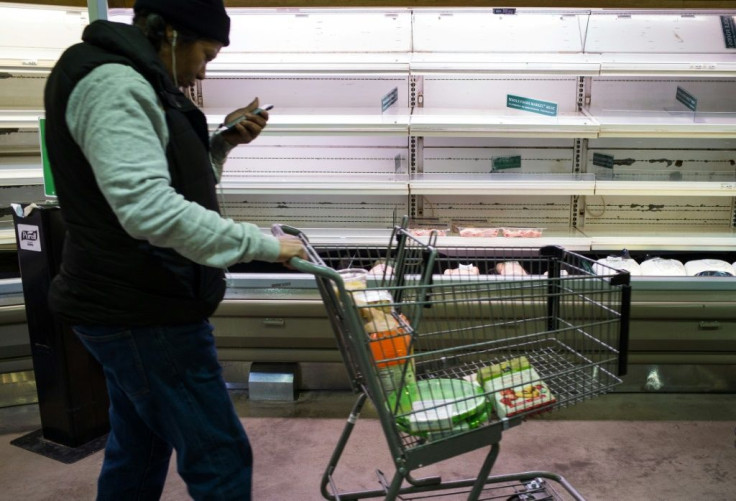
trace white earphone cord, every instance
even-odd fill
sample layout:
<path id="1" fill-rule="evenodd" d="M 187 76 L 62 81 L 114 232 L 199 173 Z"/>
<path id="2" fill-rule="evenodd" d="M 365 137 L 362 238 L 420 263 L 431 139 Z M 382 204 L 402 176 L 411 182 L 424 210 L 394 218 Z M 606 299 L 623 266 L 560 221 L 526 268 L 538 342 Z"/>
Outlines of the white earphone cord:
<path id="1" fill-rule="evenodd" d="M 176 30 L 173 30 L 172 41 L 172 70 L 174 82 L 176 87 L 179 87 L 178 82 L 176 68 L 176 62 L 175 53 L 177 38 L 178 34 Z"/>
<path id="2" fill-rule="evenodd" d="M 176 43 L 178 34 L 176 30 L 173 30 L 172 37 L 172 70 L 175 86 L 179 88 L 176 70 L 176 60 L 175 55 Z M 224 205 L 224 193 L 222 183 L 219 183 L 220 207 L 224 217 L 227 217 L 226 211 Z M 226 277 L 229 276 L 229 270 L 227 266 L 225 269 Z M 230 281 L 226 278 L 229 286 Z"/>

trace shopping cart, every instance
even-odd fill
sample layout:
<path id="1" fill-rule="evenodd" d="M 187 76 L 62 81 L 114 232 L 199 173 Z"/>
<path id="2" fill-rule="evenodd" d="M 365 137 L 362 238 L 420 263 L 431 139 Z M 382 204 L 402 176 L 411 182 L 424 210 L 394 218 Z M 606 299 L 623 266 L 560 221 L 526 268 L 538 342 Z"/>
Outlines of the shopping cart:
<path id="1" fill-rule="evenodd" d="M 490 475 L 504 430 L 520 424 L 528 416 L 575 404 L 610 391 L 625 373 L 630 299 L 629 275 L 558 247 L 529 248 L 437 247 L 435 236 L 415 238 L 404 227 L 396 227 L 383 254 L 326 245 L 317 250 L 299 229 L 278 225 L 273 232 L 297 235 L 305 244 L 309 260 L 292 259 L 293 268 L 314 275 L 357 398 L 322 479 L 322 496 L 329 500 L 348 500 L 382 497 L 389 500 L 435 497 L 438 491 L 453 498 L 519 500 L 584 499 L 563 476 L 542 470 L 509 475 Z M 373 403 L 397 471 L 390 480 L 378 471 L 380 489 L 348 492 L 338 490 L 333 474 L 367 397 Z M 490 450 L 475 478 L 447 481 L 439 477 L 413 478 L 412 471 L 490 445 Z M 362 278 L 354 269 L 363 267 Z"/>

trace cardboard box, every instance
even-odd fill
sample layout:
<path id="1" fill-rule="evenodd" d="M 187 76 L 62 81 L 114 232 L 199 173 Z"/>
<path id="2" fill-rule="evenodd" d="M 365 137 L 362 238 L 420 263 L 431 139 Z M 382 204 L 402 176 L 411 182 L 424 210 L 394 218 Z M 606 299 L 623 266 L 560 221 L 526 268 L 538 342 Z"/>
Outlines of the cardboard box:
<path id="1" fill-rule="evenodd" d="M 551 405 L 557 401 L 545 382 L 540 377 L 533 367 L 522 370 L 508 373 L 498 377 L 486 380 L 484 388 L 487 393 L 493 393 L 493 402 L 495 411 L 499 418 L 510 417 L 533 410 L 542 408 Z"/>
<path id="2" fill-rule="evenodd" d="M 487 380 L 498 377 L 502 375 L 530 368 L 531 366 L 526 357 L 523 356 L 506 361 L 481 368 L 477 374 L 477 380 L 480 385 L 484 386 Z"/>

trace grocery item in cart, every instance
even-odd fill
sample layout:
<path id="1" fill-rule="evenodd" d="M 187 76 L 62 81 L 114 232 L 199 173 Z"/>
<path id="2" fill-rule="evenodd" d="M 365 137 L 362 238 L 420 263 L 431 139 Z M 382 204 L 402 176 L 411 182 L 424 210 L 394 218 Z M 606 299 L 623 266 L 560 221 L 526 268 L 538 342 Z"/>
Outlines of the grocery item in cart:
<path id="1" fill-rule="evenodd" d="M 734 270 L 734 266 L 725 261 L 717 259 L 702 259 L 689 261 L 684 265 L 688 276 L 732 276 L 736 275 L 736 271 Z"/>
<path id="2" fill-rule="evenodd" d="M 513 372 L 517 372 L 531 367 L 531 366 L 528 360 L 524 355 L 513 359 L 481 368 L 477 373 L 476 376 L 478 383 L 483 387 L 488 380 Z"/>
<path id="3" fill-rule="evenodd" d="M 687 274 L 684 266 L 681 261 L 674 259 L 667 259 L 659 257 L 655 257 L 644 261 L 640 264 L 640 268 L 642 275 L 649 276 L 684 276 Z"/>
<path id="4" fill-rule="evenodd" d="M 523 267 L 518 261 L 508 261 L 506 262 L 498 263 L 495 268 L 497 273 L 501 275 L 507 275 L 524 276 L 528 275 L 527 271 Z"/>
<path id="5" fill-rule="evenodd" d="M 493 395 L 494 408 L 499 418 L 509 417 L 532 410 L 540 409 L 555 403 L 556 399 L 547 385 L 532 366 L 505 373 L 496 377 L 492 377 L 484 380 L 483 389 L 489 394 Z"/>
<path id="6" fill-rule="evenodd" d="M 366 289 L 367 285 L 367 278 L 368 270 L 355 268 L 349 268 L 347 269 L 339 270 L 338 272 L 342 279 L 346 290 L 355 290 Z"/>
<path id="7" fill-rule="evenodd" d="M 418 381 L 416 385 L 416 397 L 412 404 L 412 410 L 408 415 L 398 418 L 396 423 L 408 433 L 426 436 L 426 432 L 458 431 L 472 429 L 477 427 L 488 419 L 488 401 L 483 392 L 482 388 L 476 383 L 460 379 L 448 378 L 436 378 Z"/>
<path id="8" fill-rule="evenodd" d="M 355 304 L 358 309 L 363 321 L 368 322 L 373 319 L 373 311 L 378 310 L 385 314 L 390 314 L 393 309 L 393 298 L 389 291 L 380 289 L 366 289 L 352 292 L 352 297 Z"/>
<path id="9" fill-rule="evenodd" d="M 362 308 L 361 316 L 370 318 L 364 325 L 364 329 L 368 335 L 370 351 L 373 357 L 381 385 L 386 394 L 400 394 L 397 411 L 406 413 L 412 409 L 412 403 L 416 398 L 416 383 L 414 361 L 410 356 L 411 335 L 407 332 L 408 322 L 405 317 L 401 317 L 401 322 L 394 317 L 394 313 L 378 308 Z"/>
<path id="10" fill-rule="evenodd" d="M 640 266 L 633 258 L 622 256 L 616 256 L 612 255 L 605 258 L 598 259 L 596 264 L 593 264 L 593 272 L 599 275 L 610 275 L 611 271 L 608 267 L 618 270 L 628 271 L 632 275 L 642 275 Z M 606 266 L 597 265 L 597 263 L 599 263 Z"/>
<path id="11" fill-rule="evenodd" d="M 394 272 L 394 268 L 389 264 L 385 262 L 381 261 L 382 262 L 376 262 L 374 266 L 367 272 L 369 277 L 381 279 L 382 278 L 389 278 L 393 276 Z"/>
<path id="12" fill-rule="evenodd" d="M 370 315 L 370 319 L 364 325 L 365 330 L 368 334 L 370 339 L 370 348 L 377 367 L 382 368 L 406 363 L 406 358 L 409 354 L 410 335 L 393 315 L 377 308 L 365 308 L 366 312 Z"/>

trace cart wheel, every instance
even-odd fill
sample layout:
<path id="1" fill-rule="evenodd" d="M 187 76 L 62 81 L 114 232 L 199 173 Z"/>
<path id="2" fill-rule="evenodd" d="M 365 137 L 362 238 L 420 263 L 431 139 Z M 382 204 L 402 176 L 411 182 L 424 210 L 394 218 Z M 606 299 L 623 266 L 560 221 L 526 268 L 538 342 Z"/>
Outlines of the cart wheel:
<path id="1" fill-rule="evenodd" d="M 507 501 L 555 501 L 557 498 L 547 490 L 545 480 L 541 478 L 537 478 L 523 485 L 525 486 L 526 492 L 516 494 L 508 498 Z"/>
<path id="2" fill-rule="evenodd" d="M 507 501 L 554 501 L 553 497 L 545 493 L 541 493 L 526 493 L 516 494 L 508 498 Z"/>

